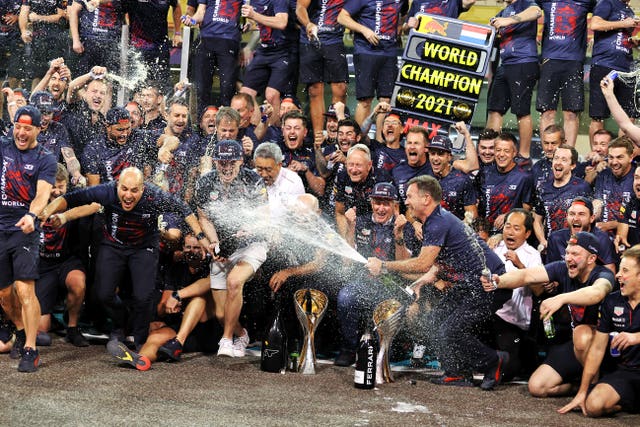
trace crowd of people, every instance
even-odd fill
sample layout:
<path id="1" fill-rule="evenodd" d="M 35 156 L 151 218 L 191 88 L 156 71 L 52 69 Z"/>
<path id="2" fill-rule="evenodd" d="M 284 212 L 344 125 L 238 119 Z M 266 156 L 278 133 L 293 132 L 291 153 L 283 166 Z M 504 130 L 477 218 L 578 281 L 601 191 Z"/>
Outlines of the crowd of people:
<path id="1" fill-rule="evenodd" d="M 634 88 L 609 73 L 631 71 L 637 18 L 624 0 L 505 0 L 505 7 L 490 23 L 498 33 L 499 57 L 489 90 L 487 126 L 474 143 L 465 122 L 454 125 L 465 141 L 464 157 L 454 156 L 450 137 L 405 125 L 389 104 L 396 78 L 399 35 L 417 25 L 416 13 L 422 12 L 458 18 L 475 0 L 323 1 L 317 0 L 189 1 L 184 15 L 178 2 L 96 1 L 46 3 L 36 0 L 0 1 L 0 54 L 7 83 L 2 90 L 0 205 L 0 301 L 4 321 L 0 326 L 0 349 L 19 359 L 18 371 L 33 372 L 39 367 L 39 347 L 51 345 L 52 312 L 64 301 L 66 341 L 79 348 L 90 344 L 82 323 L 108 334 L 107 351 L 119 360 L 144 371 L 159 359 L 180 360 L 183 351 L 217 352 L 218 356 L 245 357 L 251 334 L 259 339 L 273 310 L 270 295 L 289 302 L 296 289 L 314 287 L 326 293 L 334 310 L 332 323 L 337 366 L 353 365 L 359 338 L 379 301 L 399 297 L 397 290 L 412 282 L 413 300 L 407 301 L 405 342 L 419 366 L 427 353 L 438 360 L 445 373 L 431 380 L 438 385 L 473 386 L 473 373 L 483 373 L 482 390 L 491 390 L 506 379 L 527 378 L 530 393 L 537 397 L 567 395 L 579 387 L 576 397 L 561 412 L 579 407 L 590 417 L 640 408 L 640 165 L 640 130 L 632 122 L 638 115 Z M 116 105 L 110 74 L 120 71 L 120 28 L 127 18 L 131 47 L 140 52 L 150 74 L 123 105 Z M 180 82 L 173 97 L 168 57 L 170 45 L 180 45 L 182 26 L 200 27 L 191 58 L 196 108 L 193 112 Z M 575 148 L 579 114 L 584 108 L 583 68 L 589 12 L 594 33 L 589 102 L 591 151 L 581 158 Z M 344 28 L 353 33 L 356 99 L 354 114 L 346 107 L 348 78 Z M 530 103 L 536 86 L 543 157 L 535 162 L 529 157 L 533 130 Z M 365 267 L 336 252 L 336 234 L 368 260 Z M 301 336 L 290 304 L 282 304 L 291 346 Z M 518 137 L 501 129 L 503 116 L 509 110 L 518 117 Z M 307 88 L 308 116 L 297 99 L 298 84 Z M 618 138 L 603 127 L 609 115 L 620 125 Z M 536 43 L 538 19 L 544 16 L 541 54 Z M 248 44 L 241 46 L 242 30 L 258 27 Z M 175 24 L 171 40 L 166 19 L 170 9 Z M 560 99 L 563 110 L 562 126 L 554 122 Z M 325 107 L 324 84 L 330 86 L 332 103 Z M 214 75 L 219 79 L 219 96 L 213 98 Z"/>

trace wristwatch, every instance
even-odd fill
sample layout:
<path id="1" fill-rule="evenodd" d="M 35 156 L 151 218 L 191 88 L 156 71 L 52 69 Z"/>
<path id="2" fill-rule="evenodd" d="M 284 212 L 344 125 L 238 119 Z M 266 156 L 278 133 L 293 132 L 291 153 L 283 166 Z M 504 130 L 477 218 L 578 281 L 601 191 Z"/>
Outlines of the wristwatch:
<path id="1" fill-rule="evenodd" d="M 172 297 L 178 301 L 179 303 L 182 302 L 182 298 L 179 296 L 178 291 L 179 290 L 174 290 L 172 293 Z"/>
<path id="2" fill-rule="evenodd" d="M 207 237 L 205 233 L 201 231 L 201 232 L 196 235 L 196 239 L 199 241 L 205 239 Z"/>
<path id="3" fill-rule="evenodd" d="M 35 223 L 38 219 L 37 215 L 35 213 L 31 212 L 27 212 L 27 214 L 25 215 L 31 216 L 33 218 L 34 222 Z"/>

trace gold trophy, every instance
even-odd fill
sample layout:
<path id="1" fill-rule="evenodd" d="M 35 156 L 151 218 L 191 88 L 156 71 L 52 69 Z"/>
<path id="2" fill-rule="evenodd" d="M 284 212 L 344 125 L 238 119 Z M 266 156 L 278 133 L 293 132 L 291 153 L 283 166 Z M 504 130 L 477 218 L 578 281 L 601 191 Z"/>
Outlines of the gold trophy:
<path id="1" fill-rule="evenodd" d="M 301 289 L 295 292 L 294 297 L 296 312 L 298 319 L 302 326 L 305 334 L 303 347 L 299 357 L 298 370 L 303 374 L 315 374 L 316 358 L 314 342 L 314 334 L 326 311 L 328 304 L 328 297 L 322 292 L 315 289 Z"/>
<path id="2" fill-rule="evenodd" d="M 403 318 L 404 306 L 398 301 L 394 299 L 388 299 L 378 304 L 373 313 L 373 321 L 379 337 L 380 343 L 380 348 L 377 359 L 376 383 L 380 384 L 394 381 L 390 367 L 389 358 L 389 350 L 393 339 L 403 323 Z"/>

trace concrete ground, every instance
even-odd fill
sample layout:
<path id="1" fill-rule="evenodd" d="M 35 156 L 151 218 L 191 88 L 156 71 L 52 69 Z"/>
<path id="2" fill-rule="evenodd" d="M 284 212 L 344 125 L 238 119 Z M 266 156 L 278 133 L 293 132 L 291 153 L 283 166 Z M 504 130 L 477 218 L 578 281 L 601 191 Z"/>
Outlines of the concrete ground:
<path id="1" fill-rule="evenodd" d="M 297 373 L 273 374 L 259 371 L 259 357 L 252 356 L 241 359 L 222 358 L 198 353 L 184 355 L 180 363 L 155 363 L 147 373 L 121 366 L 99 345 L 77 349 L 56 336 L 52 347 L 41 348 L 41 368 L 34 374 L 17 373 L 17 362 L 4 355 L 0 356 L 0 368 L 4 385 L 0 390 L 0 425 L 14 426 L 37 425 L 161 425 L 362 426 L 395 426 L 420 425 L 457 426 L 532 425 L 555 426 L 640 426 L 640 415 L 623 414 L 612 418 L 590 420 L 577 413 L 559 415 L 554 410 L 568 402 L 570 398 L 536 399 L 529 397 L 525 385 L 504 385 L 492 392 L 484 392 L 477 388 L 463 388 L 431 385 L 424 374 L 413 372 L 395 372 L 396 382 L 380 386 L 374 390 L 358 390 L 353 387 L 353 368 L 338 368 L 330 364 L 318 364 L 317 375 L 305 376 Z"/>

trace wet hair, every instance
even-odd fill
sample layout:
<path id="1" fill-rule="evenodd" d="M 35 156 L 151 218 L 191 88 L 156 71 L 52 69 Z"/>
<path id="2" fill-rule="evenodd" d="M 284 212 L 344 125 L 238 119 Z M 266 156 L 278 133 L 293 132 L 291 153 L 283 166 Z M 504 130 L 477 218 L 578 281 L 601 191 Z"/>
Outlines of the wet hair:
<path id="1" fill-rule="evenodd" d="M 254 110 L 255 109 L 254 100 L 252 96 L 246 93 L 238 93 L 232 97 L 232 101 L 235 99 L 244 100 L 247 106 L 250 110 Z"/>
<path id="2" fill-rule="evenodd" d="M 423 136 L 425 145 L 429 144 L 429 136 L 427 131 L 424 127 L 420 126 L 412 126 L 407 130 L 406 135 L 410 134 L 411 133 L 415 134 L 419 134 Z"/>
<path id="3" fill-rule="evenodd" d="M 361 143 L 358 143 L 349 148 L 347 152 L 347 159 L 353 152 L 358 151 L 363 152 L 368 161 L 371 161 L 371 153 L 369 148 L 365 145 Z"/>
<path id="4" fill-rule="evenodd" d="M 570 150 L 571 154 L 571 164 L 573 165 L 577 164 L 579 155 L 576 149 L 572 146 L 568 144 L 564 143 L 563 143 L 557 147 L 556 150 L 559 149 L 565 149 Z"/>
<path id="5" fill-rule="evenodd" d="M 491 140 L 496 139 L 499 135 L 498 131 L 495 130 L 490 128 L 486 128 L 481 131 L 480 132 L 478 136 L 478 140 Z"/>
<path id="6" fill-rule="evenodd" d="M 472 229 L 477 233 L 484 231 L 485 232 L 490 233 L 491 231 L 491 226 L 488 220 L 484 217 L 478 217 L 474 218 L 471 224 Z"/>
<path id="7" fill-rule="evenodd" d="M 632 258 L 636 263 L 639 268 L 640 266 L 640 244 L 636 244 L 622 253 L 621 258 L 626 258 L 624 257 Z"/>
<path id="8" fill-rule="evenodd" d="M 181 97 L 173 97 L 175 98 L 171 98 L 167 104 L 166 109 L 168 113 L 173 105 L 177 105 L 185 107 L 189 110 L 189 104 L 185 98 Z"/>
<path id="9" fill-rule="evenodd" d="M 296 110 L 293 110 L 286 113 L 282 116 L 281 122 L 284 126 L 285 121 L 291 119 L 300 119 L 302 122 L 304 127 L 307 128 L 308 126 L 308 120 L 306 116 L 301 112 Z"/>
<path id="10" fill-rule="evenodd" d="M 560 138 L 562 142 L 565 142 L 566 140 L 565 132 L 563 127 L 557 124 L 552 124 L 548 126 L 543 130 L 543 134 L 550 134 L 559 132 L 560 134 Z"/>
<path id="11" fill-rule="evenodd" d="M 530 212 L 525 209 L 521 208 L 513 208 L 505 217 L 505 224 L 509 218 L 513 214 L 520 214 L 524 215 L 524 225 L 526 231 L 533 231 L 534 220 L 533 216 Z"/>
<path id="12" fill-rule="evenodd" d="M 608 135 L 611 141 L 614 137 L 613 133 L 608 130 L 603 128 L 604 129 L 599 129 L 593 133 L 593 136 L 598 135 Z"/>
<path id="13" fill-rule="evenodd" d="M 429 194 L 435 202 L 439 204 L 442 199 L 442 189 L 440 184 L 437 179 L 429 175 L 422 175 L 412 178 L 407 185 L 407 189 L 411 184 L 416 184 L 418 191 L 424 194 Z"/>
<path id="14" fill-rule="evenodd" d="M 57 164 L 56 169 L 55 180 L 58 181 L 63 181 L 68 183 L 69 181 L 69 174 L 67 169 L 64 164 L 58 163 Z"/>
<path id="15" fill-rule="evenodd" d="M 216 115 L 216 127 L 220 125 L 223 120 L 228 121 L 235 122 L 238 127 L 241 120 L 239 113 L 233 108 L 226 106 L 222 106 L 219 110 Z"/>
<path id="16" fill-rule="evenodd" d="M 273 159 L 276 164 L 282 163 L 283 159 L 283 155 L 281 150 L 279 146 L 275 143 L 271 142 L 263 142 L 255 149 L 253 158 L 254 160 L 258 158 Z"/>
<path id="17" fill-rule="evenodd" d="M 361 135 L 362 131 L 360 125 L 354 120 L 350 118 L 345 118 L 347 119 L 340 120 L 338 123 L 338 130 L 340 129 L 339 128 L 344 126 L 349 127 L 353 127 L 354 131 L 357 135 Z"/>
<path id="18" fill-rule="evenodd" d="M 510 141 L 513 143 L 516 153 L 518 152 L 519 148 L 518 140 L 517 139 L 514 134 L 513 134 L 509 132 L 500 132 L 496 138 L 496 140 Z"/>
<path id="19" fill-rule="evenodd" d="M 157 96 L 162 95 L 162 88 L 158 81 L 152 80 L 141 86 L 140 91 L 144 90 L 145 89 L 149 89 L 155 91 Z"/>
<path id="20" fill-rule="evenodd" d="M 632 156 L 634 148 L 634 145 L 632 141 L 629 137 L 625 136 L 622 136 L 615 139 L 610 142 L 608 147 L 609 149 L 616 148 L 625 148 L 628 155 Z"/>

